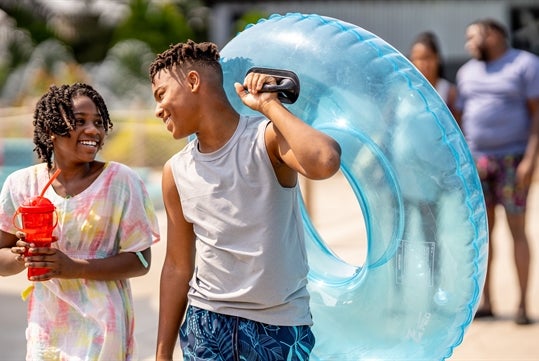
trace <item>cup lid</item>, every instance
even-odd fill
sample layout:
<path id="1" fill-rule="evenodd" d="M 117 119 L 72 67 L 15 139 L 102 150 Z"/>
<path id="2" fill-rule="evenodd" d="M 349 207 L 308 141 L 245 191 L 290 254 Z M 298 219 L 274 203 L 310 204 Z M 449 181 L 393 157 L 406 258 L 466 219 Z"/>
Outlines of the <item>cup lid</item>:
<path id="1" fill-rule="evenodd" d="M 34 213 L 40 213 L 54 211 L 55 207 L 53 203 L 48 199 L 44 197 L 34 197 L 26 201 L 19 207 L 21 211 L 25 212 Z"/>

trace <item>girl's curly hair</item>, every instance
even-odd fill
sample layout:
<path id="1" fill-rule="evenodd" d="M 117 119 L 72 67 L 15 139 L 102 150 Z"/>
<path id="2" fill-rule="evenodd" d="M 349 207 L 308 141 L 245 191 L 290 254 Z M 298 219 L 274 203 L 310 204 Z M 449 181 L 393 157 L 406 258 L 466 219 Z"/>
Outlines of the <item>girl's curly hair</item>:
<path id="1" fill-rule="evenodd" d="M 50 86 L 48 92 L 44 94 L 36 104 L 33 123 L 34 127 L 34 134 L 33 141 L 36 146 L 34 150 L 42 162 L 46 162 L 49 169 L 53 168 L 52 167 L 53 145 L 51 135 L 57 135 L 66 137 L 70 137 L 70 132 L 76 128 L 75 117 L 73 113 L 73 99 L 81 96 L 85 96 L 91 99 L 94 103 L 103 121 L 103 125 L 106 133 L 113 127 L 106 105 L 101 95 L 90 85 L 83 83 L 76 83 L 71 85 L 62 85 L 58 87 L 54 85 Z"/>
<path id="2" fill-rule="evenodd" d="M 186 43 L 178 43 L 174 45 L 170 45 L 169 49 L 157 55 L 154 61 L 150 64 L 149 71 L 150 80 L 153 82 L 155 75 L 160 71 L 164 69 L 171 70 L 177 65 L 182 66 L 186 64 L 188 65 L 207 66 L 212 68 L 219 73 L 222 73 L 221 65 L 219 61 L 220 57 L 218 48 L 213 42 L 207 42 L 197 43 L 189 39 Z"/>

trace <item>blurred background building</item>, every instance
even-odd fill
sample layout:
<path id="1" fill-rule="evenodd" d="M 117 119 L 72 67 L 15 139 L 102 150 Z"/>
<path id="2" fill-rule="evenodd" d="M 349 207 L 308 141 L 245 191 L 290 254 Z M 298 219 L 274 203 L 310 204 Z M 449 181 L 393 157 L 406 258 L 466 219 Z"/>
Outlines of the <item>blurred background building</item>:
<path id="1" fill-rule="evenodd" d="M 109 106 L 115 125 L 102 153 L 102 158 L 117 160 L 142 170 L 143 175 L 150 174 L 149 170 L 159 170 L 163 163 L 182 146 L 172 139 L 161 123 L 153 114 L 154 105 L 148 77 L 148 66 L 155 56 L 173 43 L 190 39 L 197 41 L 213 41 L 222 47 L 247 25 L 276 13 L 283 14 L 291 12 L 315 13 L 355 24 L 377 35 L 406 55 L 414 36 L 425 29 L 435 32 L 440 40 L 448 78 L 453 80 L 456 69 L 468 58 L 464 46 L 464 31 L 467 24 L 480 17 L 493 17 L 503 22 L 510 29 L 514 45 L 539 53 L 539 5 L 536 0 L 475 0 L 461 1 L 439 0 L 382 0 L 360 1 L 332 0 L 286 1 L 150 0 L 0 0 L 0 184 L 9 172 L 32 161 L 31 148 L 33 106 L 50 85 L 80 81 L 88 82 L 100 91 Z"/>

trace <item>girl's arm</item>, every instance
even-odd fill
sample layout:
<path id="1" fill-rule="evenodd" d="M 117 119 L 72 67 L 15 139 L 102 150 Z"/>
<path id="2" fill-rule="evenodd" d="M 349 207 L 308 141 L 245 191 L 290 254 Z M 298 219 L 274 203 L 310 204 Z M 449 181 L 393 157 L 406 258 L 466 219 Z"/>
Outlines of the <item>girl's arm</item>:
<path id="1" fill-rule="evenodd" d="M 44 281 L 53 278 L 59 278 L 70 279 L 77 278 L 93 280 L 112 280 L 125 279 L 144 275 L 148 272 L 151 262 L 151 249 L 147 248 L 138 255 L 134 252 L 126 252 L 102 259 L 81 259 L 71 258 L 58 249 L 50 247 L 30 247 L 29 252 L 37 254 L 32 256 L 25 257 L 24 267 L 45 267 L 51 269 L 47 273 L 39 276 L 35 276 L 30 280 L 39 281 Z M 19 241 L 17 245 L 24 246 L 25 242 Z M 146 261 L 142 261 L 141 257 Z"/>
<path id="2" fill-rule="evenodd" d="M 13 275 L 19 273 L 25 269 L 24 262 L 22 255 L 25 249 L 14 248 L 19 238 L 16 235 L 2 231 L 0 231 L 0 276 L 6 276 Z"/>

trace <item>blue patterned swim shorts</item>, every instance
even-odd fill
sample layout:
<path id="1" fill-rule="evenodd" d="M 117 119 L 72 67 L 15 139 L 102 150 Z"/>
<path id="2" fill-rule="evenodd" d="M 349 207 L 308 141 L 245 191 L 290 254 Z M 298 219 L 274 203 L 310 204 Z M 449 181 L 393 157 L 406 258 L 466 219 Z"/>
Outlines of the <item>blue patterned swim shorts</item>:
<path id="1" fill-rule="evenodd" d="M 225 315 L 189 306 L 187 312 L 185 320 L 180 329 L 180 341 L 184 361 L 200 361 L 204 360 L 219 361 L 303 361 L 307 361 L 316 340 L 309 326 L 274 326 L 234 316 Z"/>

